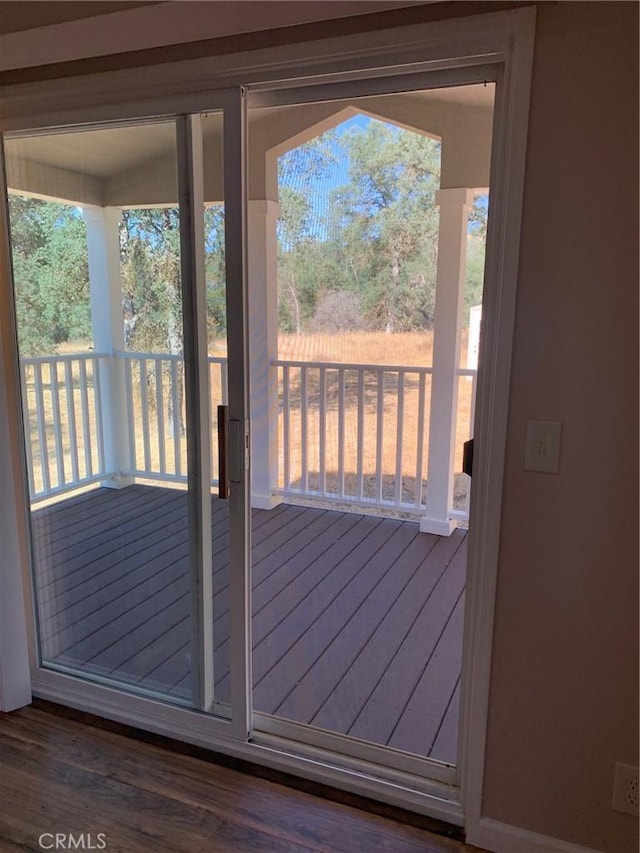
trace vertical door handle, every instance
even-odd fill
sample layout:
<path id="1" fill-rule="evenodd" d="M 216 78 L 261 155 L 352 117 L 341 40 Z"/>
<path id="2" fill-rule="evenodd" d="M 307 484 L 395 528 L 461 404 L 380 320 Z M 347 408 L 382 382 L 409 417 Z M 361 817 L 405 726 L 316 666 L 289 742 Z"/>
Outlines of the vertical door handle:
<path id="1" fill-rule="evenodd" d="M 228 459 L 229 425 L 229 413 L 227 405 L 218 405 L 217 410 L 218 440 L 218 464 L 219 476 L 218 497 L 221 499 L 228 499 L 230 490 L 229 482 Z"/>
<path id="2" fill-rule="evenodd" d="M 472 476 L 473 466 L 473 460 L 474 440 L 471 439 L 463 444 L 463 458 L 462 469 L 465 474 Z"/>

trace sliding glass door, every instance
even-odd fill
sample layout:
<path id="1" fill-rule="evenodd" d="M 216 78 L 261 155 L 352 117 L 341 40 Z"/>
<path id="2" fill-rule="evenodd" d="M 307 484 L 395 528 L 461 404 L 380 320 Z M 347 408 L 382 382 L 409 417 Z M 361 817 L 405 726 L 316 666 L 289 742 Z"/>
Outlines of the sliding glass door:
<path id="1" fill-rule="evenodd" d="M 245 386 L 243 220 L 243 105 L 240 91 L 229 91 L 212 98 L 212 111 L 201 114 L 13 134 L 4 140 L 31 532 L 33 590 L 40 666 L 229 718 L 246 734 L 246 531 L 247 421 Z"/>
<path id="2" fill-rule="evenodd" d="M 253 439 L 264 451 L 253 467 L 254 534 L 252 547 L 253 621 L 253 699 L 257 735 L 276 736 L 450 783 L 457 777 L 470 477 L 462 466 L 464 446 L 473 436 L 494 109 L 495 84 L 471 77 L 433 89 L 429 75 L 411 83 L 383 78 L 253 93 L 249 105 L 249 179 L 250 294 L 262 315 L 250 338 L 261 358 L 252 364 L 252 409 L 263 417 L 253 421 Z"/>

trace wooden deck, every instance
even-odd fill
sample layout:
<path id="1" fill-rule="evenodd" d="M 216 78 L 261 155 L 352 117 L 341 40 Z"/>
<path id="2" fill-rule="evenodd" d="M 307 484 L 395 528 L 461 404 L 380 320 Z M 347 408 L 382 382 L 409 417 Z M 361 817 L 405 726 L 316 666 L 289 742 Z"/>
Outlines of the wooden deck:
<path id="1" fill-rule="evenodd" d="M 460 530 L 447 539 L 420 533 L 416 523 L 283 504 L 272 511 L 254 510 L 252 520 L 253 657 L 254 707 L 262 712 L 454 763 L 458 714 L 466 540 Z M 185 491 L 137 485 L 121 490 L 98 489 L 33 512 L 33 537 L 44 660 L 188 699 L 190 695 L 190 598 L 187 559 L 187 508 Z M 215 687 L 217 701 L 229 702 L 229 618 L 227 504 L 212 497 L 213 512 Z"/>

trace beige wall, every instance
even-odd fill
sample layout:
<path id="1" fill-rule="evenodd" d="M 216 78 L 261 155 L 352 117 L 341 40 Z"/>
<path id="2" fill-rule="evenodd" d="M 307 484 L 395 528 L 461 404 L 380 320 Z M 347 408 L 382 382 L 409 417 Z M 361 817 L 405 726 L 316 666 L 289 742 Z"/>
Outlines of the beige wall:
<path id="1" fill-rule="evenodd" d="M 493 818 L 610 853 L 637 853 L 637 819 L 611 811 L 614 761 L 638 765 L 638 425 L 637 421 L 638 257 L 638 78 L 637 57 L 638 7 L 631 3 L 543 3 L 538 9 L 506 469 L 485 786 L 485 814 Z M 561 469 L 557 476 L 523 472 L 525 424 L 529 418 L 563 422 Z"/>

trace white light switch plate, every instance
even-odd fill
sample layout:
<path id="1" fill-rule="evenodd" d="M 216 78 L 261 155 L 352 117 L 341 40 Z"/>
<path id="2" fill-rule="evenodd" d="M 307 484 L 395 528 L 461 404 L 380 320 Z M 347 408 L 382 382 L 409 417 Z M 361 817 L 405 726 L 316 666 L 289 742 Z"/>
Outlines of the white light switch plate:
<path id="1" fill-rule="evenodd" d="M 525 446 L 525 457 L 524 470 L 550 473 L 557 473 L 559 469 L 561 424 L 556 422 L 528 421 L 527 426 Z"/>

